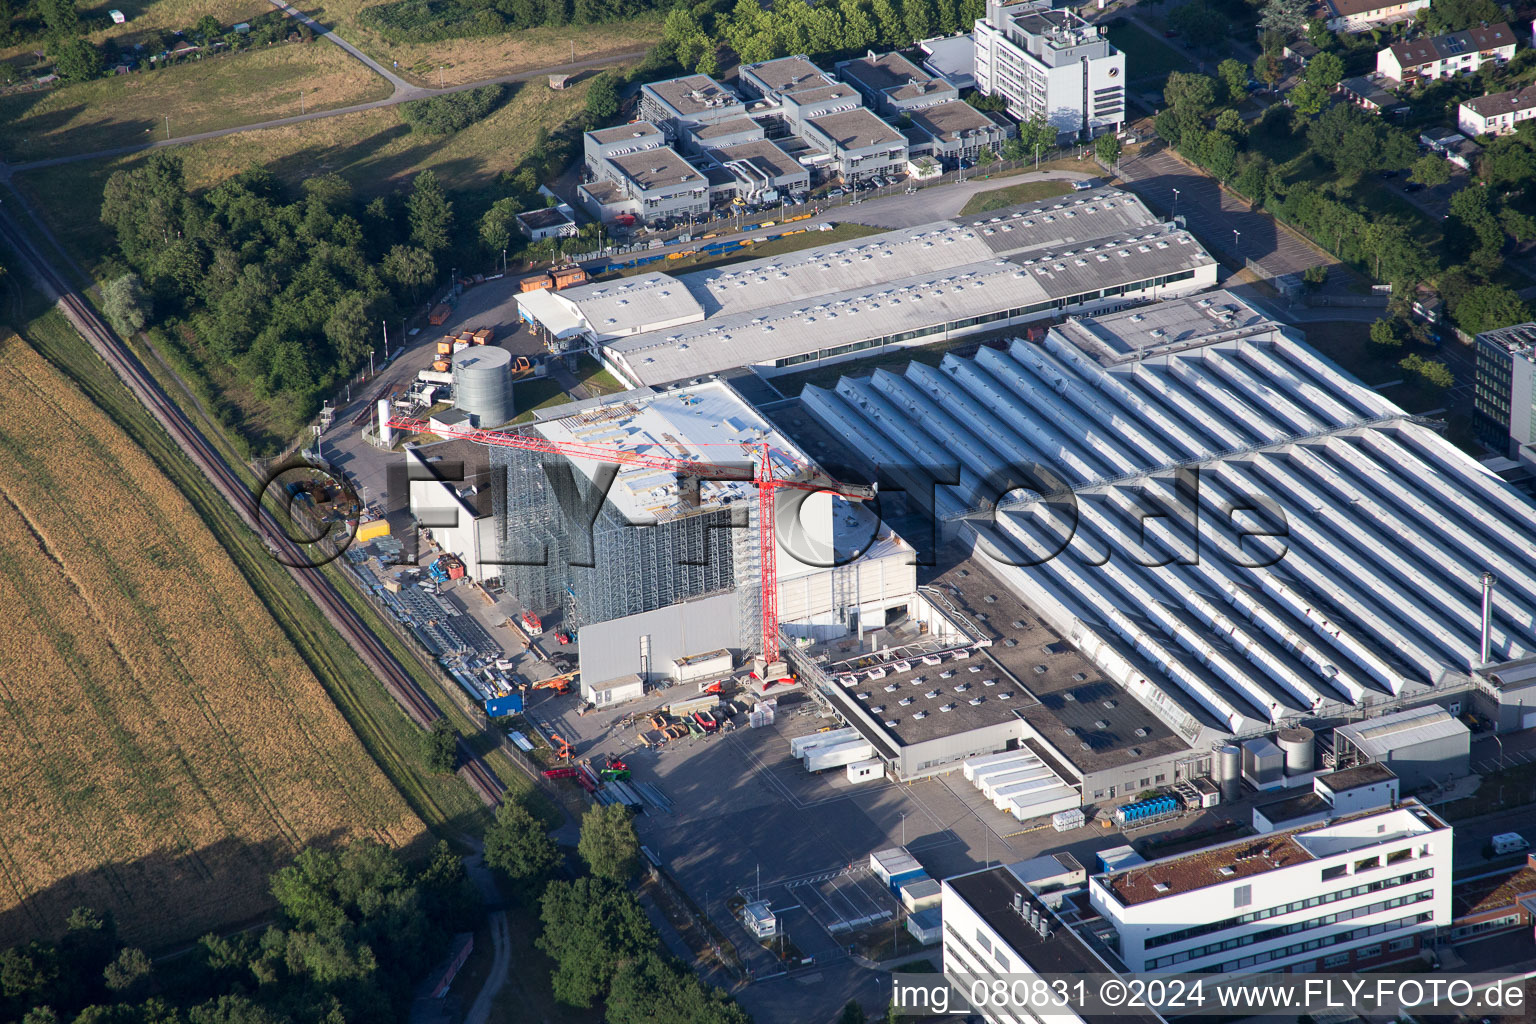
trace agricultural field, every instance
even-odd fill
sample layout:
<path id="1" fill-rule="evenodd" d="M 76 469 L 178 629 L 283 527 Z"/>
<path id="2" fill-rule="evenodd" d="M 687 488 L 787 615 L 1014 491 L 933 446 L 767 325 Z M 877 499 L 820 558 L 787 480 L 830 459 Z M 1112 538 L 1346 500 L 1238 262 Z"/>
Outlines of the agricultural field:
<path id="1" fill-rule="evenodd" d="M 551 131 L 582 110 L 590 78 L 562 91 L 551 90 L 541 81 L 507 87 L 516 92 L 488 117 L 449 137 L 413 134 L 395 107 L 385 107 L 290 125 L 244 132 L 176 147 L 174 151 L 183 160 L 187 183 L 194 188 L 208 188 L 257 164 L 292 186 L 311 176 L 335 171 L 347 179 L 361 195 L 376 195 L 404 186 L 420 171 L 432 167 L 449 190 L 484 188 L 501 172 L 513 170 L 532 149 L 541 128 Z M 111 233 L 99 221 L 100 198 L 107 178 L 116 170 L 132 167 L 145 158 L 139 155 L 74 163 L 13 175 L 13 183 L 27 194 L 74 257 L 90 271 L 112 247 Z"/>
<path id="2" fill-rule="evenodd" d="M 0 362 L 19 399 L 0 432 L 0 599 L 17 624 L 0 643 L 0 707 L 6 723 L 0 750 L 0 816 L 10 826 L 0 834 L 0 945 L 58 931 L 71 907 L 86 904 L 114 912 L 126 940 L 153 950 L 262 913 L 271 905 L 266 877 L 303 845 L 366 836 L 403 849 L 426 839 L 423 824 L 378 768 L 312 672 L 196 511 L 149 456 L 35 350 L 9 333 L 0 338 Z"/>
<path id="3" fill-rule="evenodd" d="M 313 0 L 295 5 L 382 63 L 423 85 L 464 84 L 534 69 L 646 50 L 661 37 L 662 19 L 658 16 L 644 17 L 621 23 L 528 28 L 493 36 L 451 39 L 427 43 L 389 43 L 373 28 L 358 21 L 359 13 L 379 0 Z"/>
<path id="4" fill-rule="evenodd" d="M 192 134 L 383 99 L 393 91 L 387 82 L 337 47 L 320 42 L 284 44 L 187 63 L 157 71 L 105 78 L 43 91 L 17 93 L 0 98 L 0 148 L 12 163 L 118 148 Z"/>

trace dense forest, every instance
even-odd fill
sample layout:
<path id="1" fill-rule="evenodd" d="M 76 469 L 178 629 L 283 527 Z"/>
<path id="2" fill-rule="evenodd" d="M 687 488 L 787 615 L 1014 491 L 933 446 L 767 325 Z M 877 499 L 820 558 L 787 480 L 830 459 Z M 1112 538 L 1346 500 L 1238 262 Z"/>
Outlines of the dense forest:
<path id="1" fill-rule="evenodd" d="M 405 1020 L 414 984 L 446 953 L 452 933 L 473 928 L 480 904 L 457 855 L 443 843 L 420 869 L 407 867 L 392 850 L 367 840 L 330 852 L 308 848 L 272 877 L 272 892 L 280 910 L 275 924 L 225 937 L 206 935 L 188 954 L 152 961 L 144 950 L 121 944 L 112 919 L 84 908 L 74 911 L 59 942 L 35 942 L 0 950 L 0 1019 L 33 1024 L 250 1024 L 388 1022 Z"/>
<path id="2" fill-rule="evenodd" d="M 367 362 L 380 341 L 380 320 L 423 300 L 441 280 L 438 258 L 450 249 L 455 208 L 430 170 L 417 175 L 409 191 L 360 204 L 343 178 L 330 174 L 306 180 L 301 194 L 289 194 L 268 171 L 255 168 L 199 194 L 188 190 L 178 156 L 159 152 L 134 169 L 113 173 L 104 190 L 101 219 L 115 230 L 123 263 L 142 283 L 139 317 L 156 323 L 207 372 L 219 371 L 221 385 L 247 391 L 270 406 L 275 421 L 296 427 L 316 412 L 321 398 Z"/>

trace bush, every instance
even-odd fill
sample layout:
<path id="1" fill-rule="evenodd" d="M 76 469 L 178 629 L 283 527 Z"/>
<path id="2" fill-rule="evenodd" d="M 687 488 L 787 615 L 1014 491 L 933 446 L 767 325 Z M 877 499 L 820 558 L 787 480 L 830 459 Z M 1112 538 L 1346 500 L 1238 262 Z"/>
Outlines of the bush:
<path id="1" fill-rule="evenodd" d="M 1388 318 L 1381 318 L 1372 323 L 1369 332 L 1370 339 L 1373 343 L 1387 347 L 1400 347 L 1403 343 L 1402 335 L 1395 320 Z"/>
<path id="2" fill-rule="evenodd" d="M 1326 283 L 1327 269 L 1325 265 L 1316 265 L 1305 269 L 1302 274 L 1303 283 L 1314 289 Z"/>
<path id="3" fill-rule="evenodd" d="M 407 102 L 400 106 L 401 115 L 415 133 L 442 135 L 454 133 L 487 116 L 499 106 L 504 99 L 505 88 L 499 84 Z"/>
<path id="4" fill-rule="evenodd" d="M 446 718 L 437 718 L 429 729 L 420 735 L 421 750 L 425 766 L 431 771 L 441 774 L 451 773 L 456 766 L 458 733 Z"/>
<path id="5" fill-rule="evenodd" d="M 1402 369 L 1420 378 L 1426 384 L 1441 389 L 1450 388 L 1454 383 L 1454 376 L 1444 362 L 1426 360 L 1416 354 L 1411 354 L 1400 361 L 1398 365 Z"/>

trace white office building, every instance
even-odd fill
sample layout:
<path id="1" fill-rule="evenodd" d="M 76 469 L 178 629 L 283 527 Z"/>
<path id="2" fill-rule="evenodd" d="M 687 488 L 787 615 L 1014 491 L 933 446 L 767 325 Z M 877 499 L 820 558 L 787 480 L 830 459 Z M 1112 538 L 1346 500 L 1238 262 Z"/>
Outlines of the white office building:
<path id="1" fill-rule="evenodd" d="M 985 95 L 1005 98 L 1009 115 L 1021 121 L 1042 113 L 1064 137 L 1087 137 L 1119 129 L 1125 119 L 1125 56 L 1106 39 L 1102 27 L 1091 25 L 1068 10 L 1051 10 L 1049 3 L 1038 0 L 988 0 L 986 17 L 974 26 L 976 88 Z"/>
<path id="2" fill-rule="evenodd" d="M 1243 839 L 1090 877 L 1090 903 L 1116 930 L 1120 957 L 1131 972 L 1294 973 L 1356 970 L 1413 957 L 1438 928 L 1451 924 L 1452 828 L 1422 804 L 1410 799 L 1398 805 Z"/>
<path id="3" fill-rule="evenodd" d="M 1011 980 L 1036 975 L 1092 974 L 1111 975 L 1116 970 L 1058 918 L 1017 871 L 1033 862 L 1025 862 L 1011 867 L 997 866 L 944 880 L 941 898 L 943 973 L 951 979 L 1003 976 Z M 988 1024 L 1011 1024 L 1048 1019 L 1055 1024 L 1160 1024 L 1164 1019 L 1153 1011 L 1125 1007 L 1112 1014 L 1053 1008 L 1044 1019 L 1021 1009 L 1011 1013 L 995 1006 L 973 1007 Z M 962 993 L 970 985 L 960 984 Z"/>

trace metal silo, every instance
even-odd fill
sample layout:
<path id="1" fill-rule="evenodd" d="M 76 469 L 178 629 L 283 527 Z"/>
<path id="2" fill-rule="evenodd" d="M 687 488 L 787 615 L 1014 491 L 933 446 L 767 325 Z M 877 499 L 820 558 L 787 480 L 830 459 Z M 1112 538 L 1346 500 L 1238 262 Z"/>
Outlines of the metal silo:
<path id="1" fill-rule="evenodd" d="M 1315 770 L 1314 741 L 1314 732 L 1310 728 L 1302 727 L 1280 729 L 1277 738 L 1278 745 L 1284 753 L 1286 773 L 1292 775 L 1306 774 Z"/>
<path id="2" fill-rule="evenodd" d="M 505 349 L 485 346 L 465 349 L 456 356 L 453 368 L 456 406 L 474 417 L 476 426 L 484 428 L 497 427 L 514 417 L 513 389 L 510 370 L 511 356 Z"/>

